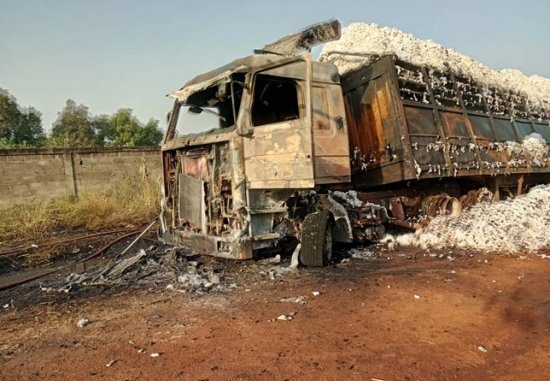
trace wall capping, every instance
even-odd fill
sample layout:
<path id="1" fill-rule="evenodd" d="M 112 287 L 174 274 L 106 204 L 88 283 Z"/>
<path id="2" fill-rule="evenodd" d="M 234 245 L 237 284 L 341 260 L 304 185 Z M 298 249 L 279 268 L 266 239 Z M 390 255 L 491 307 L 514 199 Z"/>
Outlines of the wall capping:
<path id="1" fill-rule="evenodd" d="M 53 155 L 75 153 L 83 154 L 96 153 L 128 152 L 153 152 L 157 151 L 160 152 L 161 148 L 160 146 L 148 146 L 144 147 L 101 147 L 79 148 L 32 148 L 10 149 L 0 149 L 0 156 L 27 155 L 40 155 L 49 154 Z"/>

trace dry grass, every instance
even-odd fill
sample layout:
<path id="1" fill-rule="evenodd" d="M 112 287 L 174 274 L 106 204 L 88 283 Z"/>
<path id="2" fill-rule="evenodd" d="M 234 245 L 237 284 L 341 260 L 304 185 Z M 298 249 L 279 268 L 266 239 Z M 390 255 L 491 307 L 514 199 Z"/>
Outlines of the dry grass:
<path id="1" fill-rule="evenodd" d="M 14 241 L 43 241 L 53 235 L 73 231 L 77 229 L 91 230 L 127 226 L 136 226 L 151 221 L 158 213 L 160 194 L 159 182 L 151 179 L 146 168 L 142 167 L 141 175 L 127 179 L 117 188 L 110 190 L 94 190 L 81 195 L 77 198 L 67 197 L 50 202 L 16 207 L 0 212 L 0 245 L 11 246 Z"/>

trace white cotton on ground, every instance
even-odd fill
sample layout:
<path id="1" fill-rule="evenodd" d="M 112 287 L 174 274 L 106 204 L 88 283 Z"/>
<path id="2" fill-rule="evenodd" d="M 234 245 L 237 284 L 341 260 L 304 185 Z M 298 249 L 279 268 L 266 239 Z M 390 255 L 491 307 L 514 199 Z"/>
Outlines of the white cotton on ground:
<path id="1" fill-rule="evenodd" d="M 414 234 L 410 233 L 406 234 L 398 235 L 395 239 L 396 244 L 400 246 L 408 246 L 412 245 L 414 238 Z"/>
<path id="2" fill-rule="evenodd" d="M 495 71 L 470 57 L 436 43 L 430 40 L 421 40 L 413 35 L 394 28 L 382 27 L 376 24 L 353 23 L 342 29 L 342 34 L 339 40 L 327 43 L 323 47 L 319 60 L 325 62 L 332 62 L 338 67 L 341 74 L 347 73 L 370 63 L 377 56 L 392 54 L 407 62 L 443 71 L 447 71 L 449 67 L 456 72 L 470 77 L 484 84 L 488 87 L 497 87 L 521 92 L 525 94 L 532 103 L 544 108 L 548 108 L 550 104 L 550 79 L 535 75 L 531 76 L 524 75 L 521 71 L 513 69 L 506 69 Z"/>
<path id="3" fill-rule="evenodd" d="M 379 243 L 387 246 L 389 250 L 393 250 L 394 249 L 396 244 L 395 237 L 391 234 L 387 233 L 383 238 L 379 240 Z"/>
<path id="4" fill-rule="evenodd" d="M 468 250 L 503 253 L 530 252 L 535 253 L 545 248 L 550 248 L 550 184 L 533 187 L 527 194 L 512 199 L 498 202 L 482 202 L 474 205 L 457 217 L 443 216 L 434 218 L 427 227 L 413 235 L 409 234 L 398 237 L 396 243 L 403 246 L 413 245 L 426 249 L 456 248 Z"/>

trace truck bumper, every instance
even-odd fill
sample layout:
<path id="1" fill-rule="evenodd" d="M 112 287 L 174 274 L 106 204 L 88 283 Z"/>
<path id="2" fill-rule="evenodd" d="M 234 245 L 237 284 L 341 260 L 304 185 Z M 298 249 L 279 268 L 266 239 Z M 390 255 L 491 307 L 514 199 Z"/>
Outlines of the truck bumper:
<path id="1" fill-rule="evenodd" d="M 239 237 L 237 238 L 229 236 L 225 237 L 211 236 L 184 230 L 170 228 L 163 232 L 159 231 L 158 234 L 159 241 L 180 248 L 184 249 L 194 254 L 210 255 L 218 257 L 234 259 L 249 259 L 253 257 L 253 249 L 252 241 L 246 237 Z"/>

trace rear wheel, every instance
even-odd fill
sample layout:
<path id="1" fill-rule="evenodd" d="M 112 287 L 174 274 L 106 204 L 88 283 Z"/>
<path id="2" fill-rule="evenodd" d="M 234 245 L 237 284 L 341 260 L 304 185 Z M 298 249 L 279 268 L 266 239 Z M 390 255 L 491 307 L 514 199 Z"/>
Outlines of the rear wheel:
<path id="1" fill-rule="evenodd" d="M 310 214 L 306 216 L 303 223 L 301 244 L 300 257 L 301 263 L 306 266 L 315 266 L 320 267 L 328 264 L 332 261 L 333 242 L 332 229 L 328 211 L 321 211 Z"/>

